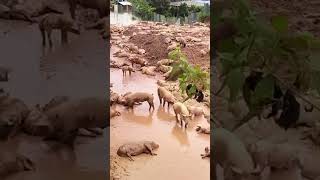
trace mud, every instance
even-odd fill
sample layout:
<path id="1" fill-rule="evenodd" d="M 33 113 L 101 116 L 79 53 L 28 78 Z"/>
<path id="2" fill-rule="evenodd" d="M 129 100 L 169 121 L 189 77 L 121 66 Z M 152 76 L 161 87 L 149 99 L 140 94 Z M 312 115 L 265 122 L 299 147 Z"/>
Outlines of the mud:
<path id="1" fill-rule="evenodd" d="M 72 35 L 69 44 L 65 46 L 61 46 L 60 39 L 60 33 L 53 32 L 54 46 L 52 50 L 42 48 L 41 43 L 41 36 L 37 24 L 31 25 L 25 22 L 0 20 L 0 35 L 1 65 L 9 67 L 13 69 L 8 82 L 1 82 L 1 86 L 13 96 L 21 99 L 28 105 L 43 104 L 47 103 L 51 98 L 57 95 L 69 96 L 73 98 L 96 95 L 94 96 L 104 95 L 107 89 L 107 72 L 100 67 L 106 67 L 105 57 L 108 54 L 106 46 L 102 39 L 96 31 L 90 31 L 84 32 L 79 36 Z M 105 179 L 107 158 L 109 149 L 106 141 L 108 132 L 108 128 L 101 137 L 95 138 L 85 138 L 81 137 L 77 138 L 75 151 L 61 147 L 57 147 L 54 144 L 42 142 L 41 138 L 21 135 L 9 141 L 9 145 L 12 146 L 12 151 L 17 151 L 33 160 L 36 165 L 36 172 L 24 172 L 12 175 L 5 180 L 40 180 L 47 179 L 52 180 L 59 179 L 63 180 L 76 179 Z"/>
<path id="2" fill-rule="evenodd" d="M 158 85 L 156 83 L 158 79 L 164 79 L 159 73 L 154 77 L 147 76 L 138 71 L 129 76 L 123 77 L 121 69 L 110 69 L 110 83 L 114 84 L 111 89 L 115 92 L 122 94 L 130 91 L 134 92 L 138 91 L 152 93 L 154 94 L 155 111 L 151 112 L 148 111 L 149 107 L 147 103 L 134 107 L 134 112 L 129 111 L 124 107 L 120 105 L 116 105 L 116 109 L 121 112 L 121 116 L 111 119 L 110 135 L 111 143 L 110 153 L 111 157 L 111 170 L 110 174 L 111 178 L 125 180 L 143 180 L 152 179 L 156 180 L 169 179 L 182 179 L 186 180 L 203 179 L 210 179 L 210 164 L 209 159 L 202 159 L 200 155 L 203 151 L 204 147 L 208 146 L 210 142 L 210 136 L 202 134 L 198 134 L 195 129 L 198 124 L 206 126 L 209 125 L 204 117 L 200 117 L 191 121 L 187 130 L 182 129 L 177 125 L 172 107 L 170 108 L 159 106 L 159 100 L 157 94 Z M 152 140 L 160 145 L 156 156 L 141 155 L 136 157 L 133 163 L 126 158 L 117 157 L 116 152 L 119 146 L 129 141 L 140 141 L 142 140 Z M 112 57 L 113 60 L 120 62 L 125 60 Z M 118 49 L 112 45 L 111 54 Z"/>

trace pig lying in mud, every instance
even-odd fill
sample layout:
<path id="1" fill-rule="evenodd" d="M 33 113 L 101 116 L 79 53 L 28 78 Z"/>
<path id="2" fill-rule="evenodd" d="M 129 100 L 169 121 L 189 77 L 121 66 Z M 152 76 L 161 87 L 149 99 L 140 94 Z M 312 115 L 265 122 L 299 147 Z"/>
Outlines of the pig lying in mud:
<path id="1" fill-rule="evenodd" d="M 152 141 L 141 141 L 143 142 L 128 143 L 121 146 L 119 148 L 117 152 L 118 155 L 122 157 L 127 157 L 130 159 L 128 160 L 134 161 L 132 157 L 132 156 L 136 156 L 144 153 L 152 155 L 157 155 L 157 154 L 153 152 L 155 150 L 159 148 L 159 145 L 156 143 Z"/>
<path id="2" fill-rule="evenodd" d="M 183 120 L 185 124 L 185 128 L 187 128 L 187 126 L 191 117 L 187 108 L 184 104 L 180 102 L 177 102 L 173 104 L 173 108 L 177 122 L 180 122 L 181 123 L 181 127 L 183 127 Z M 178 117 L 178 116 L 180 116 L 180 121 Z"/>
<path id="3" fill-rule="evenodd" d="M 172 67 L 171 66 L 161 65 L 157 67 L 157 70 L 163 73 L 167 73 L 167 72 L 171 71 Z"/>
<path id="4" fill-rule="evenodd" d="M 70 100 L 61 104 L 48 109 L 45 113 L 48 117 L 49 121 L 52 122 L 53 130 L 44 140 L 58 140 L 73 147 L 73 143 L 78 133 L 79 128 L 84 128 L 88 130 L 95 128 L 101 128 L 103 129 L 107 127 L 109 122 L 107 120 L 108 115 L 107 112 L 107 99 L 96 97 L 89 97 L 75 100 Z"/>
<path id="5" fill-rule="evenodd" d="M 121 113 L 113 108 L 111 108 L 110 111 L 110 118 L 117 117 L 115 116 L 120 116 L 121 114 Z"/>
<path id="6" fill-rule="evenodd" d="M 170 66 L 174 61 L 170 59 L 163 59 L 159 61 L 155 64 L 158 66 L 165 65 L 166 66 Z"/>
<path id="7" fill-rule="evenodd" d="M 35 166 L 33 162 L 28 158 L 22 155 L 11 152 L 12 151 L 2 149 L 0 153 L 0 178 L 2 179 L 7 177 L 15 173 L 21 172 L 24 171 L 33 171 L 35 170 Z"/>
<path id="8" fill-rule="evenodd" d="M 213 172 L 213 179 L 217 179 L 216 170 L 216 165 L 220 165 L 224 170 L 225 177 L 229 177 L 230 175 L 237 174 L 244 178 L 252 173 L 254 173 L 257 171 L 254 167 L 254 162 L 251 156 L 242 142 L 236 135 L 229 131 L 223 128 L 217 128 L 212 132 L 213 138 L 213 143 L 211 144 L 213 153 L 213 164 L 212 168 Z"/>
<path id="9" fill-rule="evenodd" d="M 210 158 L 210 151 L 209 147 L 205 147 L 205 153 L 203 154 L 201 154 L 201 156 L 203 159 L 207 157 Z"/>
<path id="10" fill-rule="evenodd" d="M 153 66 L 149 67 L 143 67 L 141 68 L 142 74 L 145 74 L 151 76 L 155 76 L 156 75 L 154 71 L 155 67 L 151 67 Z"/>
<path id="11" fill-rule="evenodd" d="M 19 131 L 24 120 L 28 115 L 29 114 L 29 110 L 27 106 L 20 100 L 16 98 L 11 97 L 8 95 L 4 95 L 0 97 L 0 138 L 3 139 L 7 139 L 11 137 L 16 135 Z"/>
<path id="12" fill-rule="evenodd" d="M 165 106 L 166 101 L 167 103 L 169 108 L 170 103 L 172 105 L 176 102 L 175 98 L 170 91 L 169 92 L 166 88 L 162 87 L 159 87 L 157 93 L 158 91 L 159 102 L 160 100 L 160 106 L 163 100 L 163 106 Z"/>
<path id="13" fill-rule="evenodd" d="M 70 32 L 79 35 L 80 33 L 80 31 L 74 27 L 74 22 L 72 19 L 65 15 L 61 14 L 55 14 L 51 13 L 46 15 L 40 20 L 39 25 L 39 30 L 41 31 L 42 39 L 42 45 L 45 46 L 46 46 L 46 35 L 47 35 L 49 42 L 50 48 L 52 45 L 52 37 L 51 39 L 52 30 L 59 29 L 57 30 L 61 30 L 61 39 L 62 43 L 67 43 L 68 41 L 68 32 Z"/>
<path id="14" fill-rule="evenodd" d="M 204 115 L 204 111 L 203 108 L 194 106 L 187 106 L 188 110 L 189 111 L 191 115 L 195 116 L 199 116 Z"/>
<path id="15" fill-rule="evenodd" d="M 112 91 L 110 93 L 110 105 L 111 107 L 114 103 L 118 103 L 118 100 L 120 96 L 116 93 Z"/>
<path id="16" fill-rule="evenodd" d="M 206 128 L 199 126 L 197 126 L 196 130 L 198 133 L 209 134 L 210 134 L 210 127 Z"/>
<path id="17" fill-rule="evenodd" d="M 131 92 L 126 94 L 120 99 L 121 103 L 133 109 L 133 106 L 137 103 L 146 102 L 144 101 L 148 102 L 149 106 L 149 111 L 150 111 L 152 107 L 154 111 L 154 98 L 153 94 L 142 92 L 140 92 L 132 93 Z"/>
<path id="18" fill-rule="evenodd" d="M 132 72 L 134 72 L 136 71 L 132 68 L 134 67 L 128 66 L 124 66 L 120 69 L 122 69 L 123 75 L 124 77 L 126 74 L 128 70 L 129 74 L 130 76 Z"/>

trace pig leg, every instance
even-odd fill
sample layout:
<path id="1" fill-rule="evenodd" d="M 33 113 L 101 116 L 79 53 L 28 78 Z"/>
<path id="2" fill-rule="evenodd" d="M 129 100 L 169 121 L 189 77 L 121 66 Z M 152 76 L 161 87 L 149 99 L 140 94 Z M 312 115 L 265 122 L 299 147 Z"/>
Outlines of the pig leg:
<path id="1" fill-rule="evenodd" d="M 52 34 L 52 30 L 51 29 L 47 31 L 47 39 L 48 37 L 50 47 L 52 47 L 52 43 L 53 45 L 51 35 Z"/>
<path id="2" fill-rule="evenodd" d="M 40 29 L 42 38 L 42 45 L 45 46 L 46 44 L 46 37 L 45 30 L 44 29 Z"/>
<path id="3" fill-rule="evenodd" d="M 128 157 L 130 161 L 134 161 L 130 153 L 127 152 L 126 154 Z"/>

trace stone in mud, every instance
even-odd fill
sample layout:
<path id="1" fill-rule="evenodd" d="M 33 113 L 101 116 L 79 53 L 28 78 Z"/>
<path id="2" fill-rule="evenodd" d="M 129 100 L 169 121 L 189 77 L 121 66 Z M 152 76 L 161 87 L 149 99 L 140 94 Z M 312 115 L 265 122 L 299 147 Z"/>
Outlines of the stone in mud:
<path id="1" fill-rule="evenodd" d="M 132 156 L 136 156 L 144 153 L 152 155 L 158 155 L 153 152 L 153 151 L 159 148 L 159 145 L 156 143 L 152 141 L 143 141 L 141 142 L 127 143 L 119 147 L 117 154 L 122 157 L 127 157 L 132 161 L 134 161 L 132 157 Z"/>
<path id="2" fill-rule="evenodd" d="M 22 155 L 6 150 L 2 149 L 0 153 L 0 179 L 5 178 L 12 174 L 24 171 L 30 171 L 35 170 L 35 166 L 33 162 L 28 158 Z"/>
<path id="3" fill-rule="evenodd" d="M 32 107 L 31 109 L 30 107 L 30 112 L 27 117 L 24 121 L 23 126 L 24 132 L 26 132 L 28 134 L 36 136 L 44 136 L 48 135 L 49 132 L 52 132 L 53 128 L 52 125 L 48 119 L 48 118 L 40 109 L 36 107 Z"/>
<path id="4" fill-rule="evenodd" d="M 107 112 L 107 99 L 98 97 L 88 97 L 74 100 L 70 100 L 52 108 L 45 112 L 53 126 L 53 131 L 44 139 L 50 140 L 52 139 L 61 141 L 64 143 L 73 145 L 73 143 L 78 133 L 79 128 L 86 128 L 84 129 L 93 128 L 105 128 L 110 124 L 107 120 L 108 115 Z"/>
<path id="5" fill-rule="evenodd" d="M 7 139 L 8 137 L 15 136 L 19 131 L 22 125 L 24 119 L 28 116 L 29 112 L 29 110 L 27 106 L 20 100 L 16 98 L 11 97 L 8 95 L 4 96 L 2 96 L 0 102 L 0 130 L 1 128 L 0 134 L 0 138 L 3 139 Z"/>

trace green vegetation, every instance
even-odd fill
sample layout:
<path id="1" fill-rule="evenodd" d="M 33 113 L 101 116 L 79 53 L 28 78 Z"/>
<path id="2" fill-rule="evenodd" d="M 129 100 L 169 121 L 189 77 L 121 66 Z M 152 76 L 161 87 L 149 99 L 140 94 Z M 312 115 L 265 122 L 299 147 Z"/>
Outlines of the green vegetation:
<path id="1" fill-rule="evenodd" d="M 225 78 L 224 84 L 229 90 L 229 100 L 232 102 L 236 100 L 243 90 L 242 88 L 246 78 L 250 72 L 258 69 L 263 72 L 263 78 L 258 84 L 253 94 L 251 105 L 261 105 L 273 98 L 274 90 L 273 85 L 276 84 L 285 90 L 289 89 L 295 92 L 294 94 L 302 98 L 305 93 L 315 90 L 320 94 L 320 41 L 308 33 L 293 33 L 289 28 L 287 17 L 277 15 L 268 20 L 258 19 L 254 11 L 251 10 L 247 1 L 243 0 L 229 0 L 221 4 L 217 3 L 213 5 L 213 9 L 214 15 L 211 20 L 213 27 L 218 27 L 224 24 L 232 25 L 223 31 L 235 31 L 228 38 L 224 37 L 222 41 L 215 45 L 220 63 L 221 63 L 222 73 Z"/>
<path id="2" fill-rule="evenodd" d="M 179 86 L 182 93 L 186 92 L 186 88 L 190 83 L 192 86 L 187 94 L 191 95 L 189 97 L 189 98 L 193 96 L 196 92 L 196 88 L 197 89 L 204 91 L 208 89 L 209 89 L 209 73 L 205 72 L 206 71 L 201 70 L 200 66 L 196 66 L 194 67 L 189 64 L 187 60 L 187 57 L 182 53 L 180 48 L 178 46 L 177 48 L 169 53 L 169 59 L 171 59 L 175 61 L 175 63 L 171 66 L 173 67 L 172 71 L 169 76 L 174 77 L 176 77 L 179 81 Z"/>
<path id="3" fill-rule="evenodd" d="M 133 5 L 135 9 L 135 11 L 139 17 L 144 20 L 148 20 L 152 18 L 154 13 L 156 9 L 157 8 L 152 7 L 147 1 L 148 0 L 130 0 Z"/>

